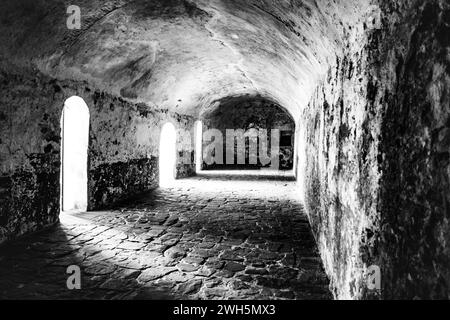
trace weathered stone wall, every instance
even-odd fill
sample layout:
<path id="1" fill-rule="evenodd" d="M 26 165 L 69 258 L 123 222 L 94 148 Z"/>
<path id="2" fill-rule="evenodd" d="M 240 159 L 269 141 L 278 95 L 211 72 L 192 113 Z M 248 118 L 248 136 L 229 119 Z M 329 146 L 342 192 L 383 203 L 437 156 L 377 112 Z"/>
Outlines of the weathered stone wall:
<path id="1" fill-rule="evenodd" d="M 383 101 L 384 111 L 379 150 L 381 179 L 378 208 L 381 213 L 379 261 L 383 268 L 384 298 L 421 298 L 450 299 L 450 89 L 450 2 L 443 0 L 428 1 L 411 1 L 411 7 L 406 2 L 395 6 L 385 0 L 382 8 L 386 13 L 385 29 L 374 40 L 383 44 L 380 50 L 373 53 L 373 59 L 385 66 L 372 81 L 373 95 L 377 101 Z"/>
<path id="2" fill-rule="evenodd" d="M 342 54 L 337 54 L 336 61 L 301 116 L 299 132 L 299 176 L 300 188 L 336 298 L 448 298 L 450 278 L 449 225 L 449 129 L 449 4 L 444 1 L 411 1 L 398 4 L 387 0 L 381 3 L 380 10 L 359 25 L 345 26 L 348 45 Z M 381 267 L 382 287 L 380 292 L 367 290 L 366 271 L 371 264 Z"/>
<path id="3" fill-rule="evenodd" d="M 205 163 L 205 169 L 224 168 L 258 169 L 262 167 L 261 162 L 256 165 L 249 165 L 249 143 L 246 143 L 246 165 L 232 165 L 226 164 L 226 155 L 227 149 L 234 154 L 236 160 L 237 140 L 232 146 L 226 145 L 226 129 L 247 131 L 251 129 L 259 130 L 263 129 L 267 130 L 269 151 L 270 154 L 271 136 L 271 129 L 276 129 L 280 130 L 280 135 L 284 133 L 291 136 L 290 146 L 280 146 L 280 170 L 291 170 L 293 167 L 294 147 L 295 123 L 289 113 L 271 101 L 257 97 L 240 97 L 226 99 L 211 112 L 203 116 L 203 120 L 204 130 L 213 129 L 217 129 L 222 132 L 224 145 L 224 166 L 218 165 L 207 166 Z"/>
<path id="4" fill-rule="evenodd" d="M 367 134 L 377 136 L 376 129 L 369 126 L 379 119 L 375 114 L 368 114 L 368 75 L 370 71 L 370 64 L 367 58 L 369 49 L 367 45 L 369 41 L 368 36 L 378 28 L 380 23 L 376 9 L 356 24 L 343 26 L 345 39 L 348 44 L 343 52 L 336 52 L 335 62 L 330 66 L 327 76 L 319 85 L 310 103 L 304 110 L 299 123 L 299 148 L 298 179 L 306 207 L 326 270 L 330 277 L 332 289 L 336 298 L 359 298 L 363 297 L 365 269 L 371 264 L 368 258 L 363 256 L 362 247 L 371 241 L 370 235 L 377 230 L 377 212 L 376 205 L 379 174 L 378 170 L 376 140 L 367 138 Z"/>
<path id="5" fill-rule="evenodd" d="M 189 117 L 176 115 L 165 110 L 151 109 L 142 104 L 131 104 L 123 100 L 90 88 L 87 84 L 68 81 L 56 81 L 33 70 L 16 70 L 10 69 L 0 74 L 1 97 L 0 104 L 0 242 L 37 230 L 57 222 L 60 209 L 60 156 L 61 132 L 60 119 L 65 100 L 75 94 L 84 99 L 90 110 L 90 132 L 88 156 L 88 205 L 90 210 L 103 208 L 132 195 L 151 189 L 158 185 L 158 153 L 160 129 L 165 122 L 170 121 L 180 130 L 191 130 L 194 121 Z M 185 164 L 180 157 L 177 163 L 183 163 L 179 176 L 192 175 L 194 164 Z M 192 143 L 180 144 L 180 154 L 193 152 Z"/>
<path id="6" fill-rule="evenodd" d="M 7 74 L 3 72 L 0 75 L 0 112 L 1 116 L 0 131 L 0 173 L 2 184 L 2 190 L 0 202 L 0 243 L 9 238 L 27 233 L 57 222 L 59 214 L 59 195 L 60 191 L 59 178 L 59 171 L 60 159 L 59 150 L 60 136 L 59 123 L 64 100 L 58 102 L 56 97 L 62 94 L 62 88 L 48 79 L 15 74 Z"/>

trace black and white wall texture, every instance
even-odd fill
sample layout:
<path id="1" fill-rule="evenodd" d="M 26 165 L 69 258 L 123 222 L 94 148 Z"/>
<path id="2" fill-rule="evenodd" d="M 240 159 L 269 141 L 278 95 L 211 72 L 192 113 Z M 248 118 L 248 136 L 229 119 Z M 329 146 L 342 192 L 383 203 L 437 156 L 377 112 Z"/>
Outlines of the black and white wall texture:
<path id="1" fill-rule="evenodd" d="M 190 299 L 450 299 L 450 2 L 444 0 L 1 0 L 0 13 L 0 297 L 4 299 L 25 298 Z M 258 132 L 252 148 L 247 132 Z M 244 132 L 244 154 L 236 140 Z M 265 159 L 251 157 L 252 150 Z"/>

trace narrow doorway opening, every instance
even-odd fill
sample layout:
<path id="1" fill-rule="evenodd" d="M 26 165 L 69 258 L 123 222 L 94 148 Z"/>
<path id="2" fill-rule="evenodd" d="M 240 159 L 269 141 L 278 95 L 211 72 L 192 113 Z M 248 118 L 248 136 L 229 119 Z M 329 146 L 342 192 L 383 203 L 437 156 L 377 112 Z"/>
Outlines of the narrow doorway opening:
<path id="1" fill-rule="evenodd" d="M 87 175 L 88 165 L 89 122 L 90 117 L 88 107 L 82 98 L 74 96 L 66 100 L 61 117 L 62 138 L 61 157 L 61 211 L 66 212 L 83 212 L 87 211 L 88 201 L 88 179 Z"/>
<path id="2" fill-rule="evenodd" d="M 159 162 L 160 184 L 161 187 L 166 187 L 171 185 L 175 181 L 176 159 L 176 129 L 172 123 L 166 123 L 162 128 L 160 137 Z"/>
<path id="3" fill-rule="evenodd" d="M 202 142 L 203 144 L 203 124 L 201 120 L 195 122 L 195 155 L 196 173 L 200 173 L 202 169 L 203 161 L 202 153 L 203 151 Z"/>

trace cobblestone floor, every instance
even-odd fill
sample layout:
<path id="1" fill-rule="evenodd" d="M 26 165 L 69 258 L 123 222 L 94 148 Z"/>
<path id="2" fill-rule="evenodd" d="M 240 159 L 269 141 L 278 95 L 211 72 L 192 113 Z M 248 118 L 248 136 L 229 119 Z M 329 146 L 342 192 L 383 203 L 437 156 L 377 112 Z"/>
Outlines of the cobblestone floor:
<path id="1" fill-rule="evenodd" d="M 329 299 L 328 280 L 323 270 L 309 225 L 301 206 L 295 199 L 295 182 L 274 180 L 269 177 L 214 177 L 210 176 L 181 180 L 171 188 L 159 189 L 131 201 L 122 207 L 106 212 L 91 212 L 75 216 L 61 215 L 61 224 L 49 230 L 7 245 L 0 249 L 0 299 L 24 298 L 29 299 L 179 299 Z M 69 265 L 78 265 L 82 270 L 82 290 L 68 290 L 66 286 L 67 277 L 66 270 Z"/>

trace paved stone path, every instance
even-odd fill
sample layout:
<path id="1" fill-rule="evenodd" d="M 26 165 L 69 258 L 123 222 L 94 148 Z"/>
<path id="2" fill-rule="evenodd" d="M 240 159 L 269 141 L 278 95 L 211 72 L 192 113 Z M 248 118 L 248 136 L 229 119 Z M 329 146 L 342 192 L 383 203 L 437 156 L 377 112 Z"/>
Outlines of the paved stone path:
<path id="1" fill-rule="evenodd" d="M 307 219 L 300 204 L 295 199 L 295 182 L 271 180 L 269 178 L 241 177 L 199 177 L 178 181 L 176 186 L 158 190 L 134 200 L 120 208 L 106 212 L 85 213 L 75 216 L 61 215 L 61 224 L 45 232 L 10 243 L 0 249 L 0 299 L 24 298 L 29 299 L 179 299 L 331 299 L 328 284 Z M 71 265 L 80 266 L 82 275 L 82 290 L 68 290 L 66 286 L 66 268 Z"/>

